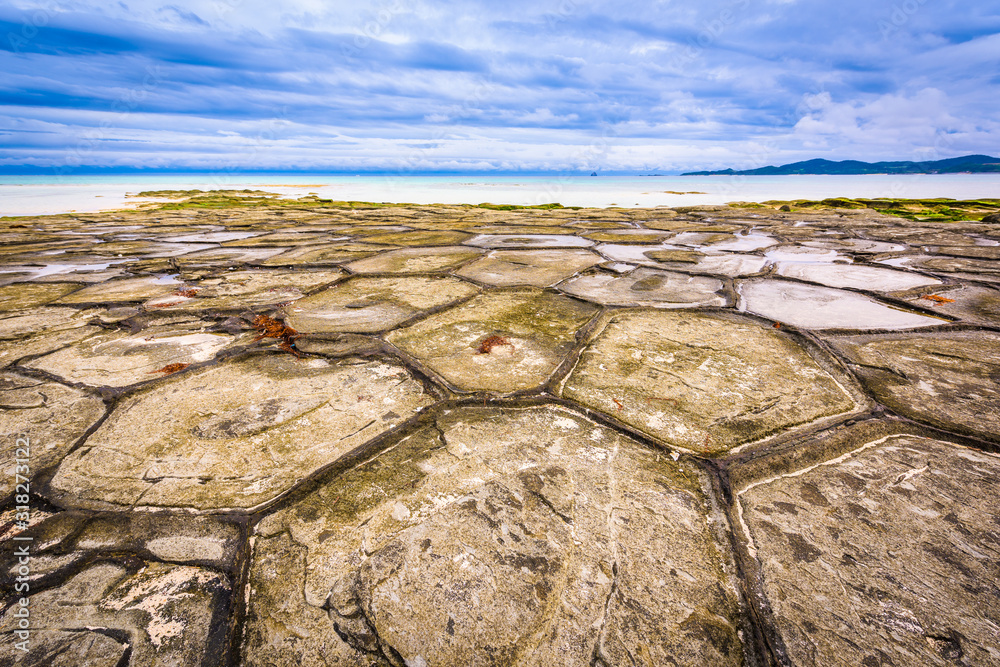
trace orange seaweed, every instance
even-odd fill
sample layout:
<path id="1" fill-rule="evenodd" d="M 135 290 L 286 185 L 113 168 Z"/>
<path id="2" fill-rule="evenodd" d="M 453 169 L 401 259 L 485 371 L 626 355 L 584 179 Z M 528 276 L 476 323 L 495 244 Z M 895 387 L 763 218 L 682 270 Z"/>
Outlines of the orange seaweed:
<path id="1" fill-rule="evenodd" d="M 149 372 L 152 373 L 160 373 L 171 374 L 182 370 L 188 367 L 191 364 L 185 363 L 172 363 L 174 364 L 169 364 L 160 369 Z"/>
<path id="2" fill-rule="evenodd" d="M 257 330 L 259 335 L 255 338 L 253 342 L 261 340 L 265 338 L 275 338 L 280 339 L 279 349 L 292 353 L 297 357 L 301 356 L 295 346 L 295 340 L 304 335 L 299 333 L 294 329 L 285 325 L 282 321 L 270 317 L 266 315 L 260 314 L 254 318 L 253 325 Z"/>
<path id="3" fill-rule="evenodd" d="M 491 353 L 493 348 L 499 346 L 509 346 L 513 347 L 513 345 L 507 338 L 497 335 L 490 335 L 481 342 L 477 351 L 478 354 L 487 354 Z"/>
<path id="4" fill-rule="evenodd" d="M 935 294 L 927 294 L 919 296 L 922 299 L 927 300 L 932 302 L 941 304 L 946 303 L 954 303 L 955 300 L 939 296 Z"/>

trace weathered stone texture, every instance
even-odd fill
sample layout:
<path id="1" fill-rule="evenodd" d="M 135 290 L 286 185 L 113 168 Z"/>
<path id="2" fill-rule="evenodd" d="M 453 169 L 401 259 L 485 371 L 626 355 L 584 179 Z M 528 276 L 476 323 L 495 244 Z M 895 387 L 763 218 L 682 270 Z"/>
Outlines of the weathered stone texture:
<path id="1" fill-rule="evenodd" d="M 717 518 L 705 493 L 706 478 L 695 466 L 675 461 L 564 409 L 538 408 L 497 412 L 475 409 L 451 413 L 379 457 L 329 482 L 310 496 L 265 520 L 258 528 L 250 579 L 251 591 L 244 662 L 248 665 L 320 665 L 331 659 L 340 664 L 443 665 L 535 665 L 626 664 L 639 658 L 649 664 L 740 665 L 745 659 L 739 597 L 732 584 L 732 567 L 713 530 Z"/>

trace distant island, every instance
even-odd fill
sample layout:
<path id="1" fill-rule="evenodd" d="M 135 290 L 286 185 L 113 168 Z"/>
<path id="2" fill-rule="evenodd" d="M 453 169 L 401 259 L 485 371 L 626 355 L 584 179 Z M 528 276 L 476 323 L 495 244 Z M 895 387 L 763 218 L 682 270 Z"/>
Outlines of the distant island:
<path id="1" fill-rule="evenodd" d="M 770 166 L 748 170 L 735 170 L 703 171 L 683 173 L 682 176 L 747 175 L 850 175 L 873 174 L 931 174 L 1000 172 L 1000 158 L 983 155 L 966 155 L 968 156 L 932 161 L 917 162 L 911 161 L 891 161 L 871 163 L 853 160 L 835 161 L 816 159 L 792 163 L 781 166 Z"/>

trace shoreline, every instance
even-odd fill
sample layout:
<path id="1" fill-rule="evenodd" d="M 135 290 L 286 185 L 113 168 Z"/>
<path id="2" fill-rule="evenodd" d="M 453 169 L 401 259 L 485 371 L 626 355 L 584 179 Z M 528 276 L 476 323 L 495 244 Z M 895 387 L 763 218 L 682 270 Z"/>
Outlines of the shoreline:
<path id="1" fill-rule="evenodd" d="M 638 207 L 607 206 L 603 207 L 565 206 L 557 202 L 536 205 L 483 203 L 442 203 L 386 202 L 324 199 L 313 193 L 293 199 L 285 193 L 246 189 L 242 190 L 156 190 L 124 195 L 135 204 L 131 207 L 56 213 L 0 216 L 0 220 L 20 220 L 44 217 L 73 216 L 83 214 L 103 214 L 166 211 L 183 209 L 196 210 L 294 207 L 300 209 L 328 210 L 388 208 L 444 208 L 487 209 L 497 211 L 541 211 L 550 210 L 603 211 L 708 210 L 721 208 L 787 212 L 864 209 L 921 222 L 996 222 L 1000 212 L 1000 198 L 958 200 L 950 198 L 859 198 L 837 197 L 822 199 L 796 199 L 755 201 L 732 201 L 714 205 L 706 205 Z"/>
<path id="2" fill-rule="evenodd" d="M 136 193 L 157 190 L 268 190 L 288 199 L 314 194 L 325 199 L 382 202 L 409 202 L 419 205 L 442 204 L 457 205 L 487 202 L 515 205 L 560 204 L 567 207 L 632 209 L 700 205 L 724 205 L 734 202 L 788 201 L 797 199 L 820 200 L 831 198 L 895 198 L 924 199 L 941 197 L 961 200 L 994 197 L 1000 192 L 1000 175 L 829 176 L 719 177 L 564 177 L 455 175 L 439 176 L 333 176 L 326 178 L 273 175 L 256 175 L 249 177 L 180 174 L 145 178 L 127 177 L 64 177 L 56 181 L 34 177 L 0 178 L 0 214 L 14 216 L 102 212 L 136 208 Z"/>

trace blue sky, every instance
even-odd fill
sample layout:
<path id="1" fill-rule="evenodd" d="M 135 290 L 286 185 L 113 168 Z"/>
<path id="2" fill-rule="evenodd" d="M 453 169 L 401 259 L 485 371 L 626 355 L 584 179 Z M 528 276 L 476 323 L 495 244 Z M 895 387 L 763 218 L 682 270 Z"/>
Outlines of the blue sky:
<path id="1" fill-rule="evenodd" d="M 347 2 L 253 0 L 12 2 L 0 6 L 0 170 L 27 165 L 66 172 L 86 167 L 204 170 L 335 170 L 339 171 L 520 170 L 673 172 L 707 168 L 750 168 L 805 159 L 926 160 L 976 153 L 1000 155 L 1000 0 L 805 0 L 657 1 L 509 0 L 503 3 L 470 0 Z"/>

